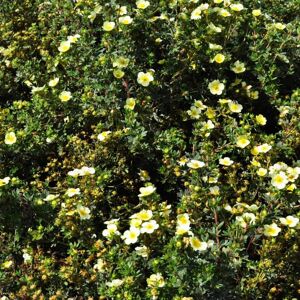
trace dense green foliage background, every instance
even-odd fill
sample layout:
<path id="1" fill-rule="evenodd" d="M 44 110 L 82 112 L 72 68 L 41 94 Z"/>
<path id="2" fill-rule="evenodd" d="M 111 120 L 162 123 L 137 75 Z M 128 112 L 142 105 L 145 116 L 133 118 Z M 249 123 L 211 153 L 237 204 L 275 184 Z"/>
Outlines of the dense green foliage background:
<path id="1" fill-rule="evenodd" d="M 148 1 L 98 0 L 59 1 L 25 0 L 1 0 L 0 12 L 0 291 L 1 299 L 147 299 L 197 300 L 202 299 L 297 299 L 300 293 L 299 248 L 299 217 L 300 131 L 299 41 L 300 29 L 300 5 L 298 0 L 241 1 L 242 7 L 233 1 L 208 1 L 188 0 Z M 137 241 L 127 244 L 124 232 L 130 228 L 130 217 L 142 210 L 150 211 L 159 227 L 151 233 L 140 233 Z M 67 172 L 83 167 L 94 168 L 95 172 L 82 176 L 70 176 Z M 117 231 L 107 238 L 103 233 L 111 219 L 117 219 Z M 151 79 L 145 87 L 137 78 L 140 71 Z M 280 230 L 272 235 L 265 226 L 275 223 Z M 140 188 L 153 185 L 153 192 L 146 196 Z M 199 250 L 192 242 L 194 235 L 204 248 Z M 114 22 L 114 28 L 108 32 L 104 22 Z M 69 196 L 70 188 L 80 188 L 76 196 Z M 58 48 L 72 37 L 66 51 Z M 214 92 L 210 84 L 216 80 L 219 91 Z M 185 221 L 189 228 L 180 234 L 179 230 Z M 133 18 L 126 24 L 119 18 L 126 16 Z M 233 163 L 221 164 L 224 157 L 229 157 Z M 61 97 L 63 91 L 71 93 L 68 100 Z M 279 219 L 292 216 L 294 224 Z M 242 138 L 246 140 L 243 146 L 238 145 Z M 149 280 L 154 273 L 158 280 Z M 204 167 L 194 165 L 204 161 Z"/>

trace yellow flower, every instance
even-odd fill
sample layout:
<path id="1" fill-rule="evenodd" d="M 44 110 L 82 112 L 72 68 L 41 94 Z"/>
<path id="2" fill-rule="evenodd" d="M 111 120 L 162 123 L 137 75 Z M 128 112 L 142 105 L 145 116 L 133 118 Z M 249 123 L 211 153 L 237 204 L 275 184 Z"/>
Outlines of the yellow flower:
<path id="1" fill-rule="evenodd" d="M 106 32 L 112 31 L 115 27 L 115 22 L 113 22 L 105 21 L 102 27 L 104 31 L 108 31 Z"/>
<path id="2" fill-rule="evenodd" d="M 127 7 L 125 6 L 121 6 L 118 11 L 119 15 L 122 15 L 120 16 L 127 14 Z"/>
<path id="3" fill-rule="evenodd" d="M 66 102 L 70 100 L 72 97 L 71 92 L 67 91 L 64 91 L 60 93 L 59 97 L 62 102 Z"/>
<path id="4" fill-rule="evenodd" d="M 229 108 L 231 112 L 238 113 L 240 113 L 242 111 L 243 107 L 243 106 L 236 102 L 234 102 L 232 101 L 228 103 Z"/>
<path id="5" fill-rule="evenodd" d="M 201 161 L 197 160 L 191 160 L 188 164 L 187 162 L 187 166 L 192 169 L 198 169 L 203 167 L 204 165 L 205 167 L 205 163 Z"/>
<path id="6" fill-rule="evenodd" d="M 146 9 L 150 4 L 150 2 L 148 1 L 142 0 L 140 0 L 136 2 L 136 5 L 138 9 Z"/>
<path id="7" fill-rule="evenodd" d="M 245 64 L 241 62 L 238 59 L 238 62 L 237 60 L 231 68 L 232 71 L 237 74 L 245 72 L 246 68 L 245 69 Z"/>
<path id="8" fill-rule="evenodd" d="M 296 185 L 294 184 L 289 185 L 286 189 L 286 190 L 290 191 L 294 191 L 296 189 Z"/>
<path id="9" fill-rule="evenodd" d="M 255 119 L 257 123 L 258 124 L 263 126 L 266 125 L 267 121 L 267 119 L 261 114 L 260 114 L 256 116 Z"/>
<path id="10" fill-rule="evenodd" d="M 274 26 L 276 29 L 281 30 L 282 30 L 286 28 L 286 25 L 281 23 L 275 23 Z"/>
<path id="11" fill-rule="evenodd" d="M 199 119 L 201 110 L 198 108 L 194 106 L 193 105 L 190 109 L 190 110 L 187 111 L 188 115 L 193 119 Z"/>
<path id="12" fill-rule="evenodd" d="M 221 9 L 220 8 L 219 15 L 223 17 L 228 17 L 232 15 L 225 9 Z"/>
<path id="13" fill-rule="evenodd" d="M 8 269 L 12 266 L 13 262 L 12 260 L 8 260 L 10 261 L 5 261 L 2 265 L 2 266 L 4 269 Z"/>
<path id="14" fill-rule="evenodd" d="M 65 194 L 69 197 L 73 197 L 73 196 L 81 194 L 80 193 L 80 189 L 78 188 L 68 188 Z"/>
<path id="15" fill-rule="evenodd" d="M 154 232 L 159 226 L 155 220 L 150 220 L 152 221 L 145 222 L 142 224 L 141 233 L 146 233 L 150 234 Z"/>
<path id="16" fill-rule="evenodd" d="M 210 91 L 213 95 L 221 95 L 225 87 L 225 85 L 218 80 L 215 80 L 210 83 L 209 83 L 208 87 Z"/>
<path id="17" fill-rule="evenodd" d="M 251 149 L 251 154 L 256 156 L 257 155 L 259 154 L 258 147 L 256 146 Z"/>
<path id="18" fill-rule="evenodd" d="M 85 219 L 90 219 L 91 215 L 90 214 L 90 209 L 87 207 L 80 205 L 77 206 L 77 211 L 80 216 L 80 219 L 84 220 Z"/>
<path id="19" fill-rule="evenodd" d="M 153 215 L 152 211 L 150 210 L 146 210 L 144 209 L 139 212 L 131 216 L 130 218 L 135 218 L 143 221 L 147 221 L 151 219 Z"/>
<path id="20" fill-rule="evenodd" d="M 59 52 L 63 53 L 68 51 L 70 49 L 71 43 L 70 41 L 65 41 L 61 42 L 59 47 L 58 48 Z"/>
<path id="21" fill-rule="evenodd" d="M 71 43 L 76 43 L 80 37 L 80 36 L 81 35 L 77 34 L 73 36 L 68 36 L 68 41 Z"/>
<path id="22" fill-rule="evenodd" d="M 190 223 L 189 216 L 187 213 L 185 213 L 177 216 L 177 221 L 176 234 L 183 234 L 189 231 L 190 227 Z"/>
<path id="23" fill-rule="evenodd" d="M 136 104 L 136 100 L 133 98 L 128 98 L 127 100 L 126 98 L 126 102 L 125 109 L 134 110 L 134 108 Z"/>
<path id="24" fill-rule="evenodd" d="M 278 234 L 281 230 L 277 225 L 278 224 L 273 223 L 270 225 L 264 225 L 264 235 L 269 236 L 277 236 Z"/>
<path id="25" fill-rule="evenodd" d="M 267 173 L 267 169 L 263 168 L 259 168 L 256 173 L 260 176 L 262 177 L 266 175 Z"/>
<path id="26" fill-rule="evenodd" d="M 247 137 L 248 136 L 240 136 L 238 138 L 237 136 L 237 140 L 236 143 L 238 147 L 243 148 L 247 147 L 250 143 L 250 142 Z"/>
<path id="27" fill-rule="evenodd" d="M 57 77 L 49 81 L 48 85 L 51 87 L 55 87 L 58 83 L 59 82 L 59 78 Z"/>
<path id="28" fill-rule="evenodd" d="M 201 17 L 202 9 L 199 7 L 197 7 L 197 8 L 193 10 L 191 14 L 191 18 L 192 20 L 196 20 L 201 19 Z"/>
<path id="29" fill-rule="evenodd" d="M 190 244 L 194 251 L 203 251 L 207 250 L 208 246 L 206 242 L 202 242 L 196 237 L 190 237 L 189 240 Z"/>
<path id="30" fill-rule="evenodd" d="M 127 67 L 129 63 L 129 59 L 128 59 L 124 57 L 120 57 L 118 58 L 114 61 L 113 62 L 113 67 L 114 67 L 121 68 L 119 69 L 125 68 Z"/>
<path id="31" fill-rule="evenodd" d="M 225 158 L 220 158 L 219 160 L 219 164 L 226 166 L 229 166 L 233 164 L 235 162 L 233 161 L 228 157 L 223 157 Z"/>
<path id="32" fill-rule="evenodd" d="M 281 171 L 277 174 L 276 174 L 272 177 L 271 184 L 275 187 L 279 189 L 284 189 L 286 185 L 288 182 L 288 181 L 287 177 L 285 173 Z"/>
<path id="33" fill-rule="evenodd" d="M 299 218 L 291 216 L 287 216 L 286 218 L 279 218 L 281 223 L 284 225 L 291 227 L 296 227 L 297 223 L 298 225 L 299 219 Z"/>
<path id="34" fill-rule="evenodd" d="M 214 3 L 219 4 L 223 2 L 223 0 L 214 0 Z"/>
<path id="35" fill-rule="evenodd" d="M 272 146 L 266 143 L 263 144 L 258 146 L 257 145 L 257 149 L 259 153 L 267 153 L 272 147 Z"/>
<path id="36" fill-rule="evenodd" d="M 140 219 L 131 219 L 130 222 L 130 226 L 133 227 L 139 228 L 141 226 L 142 222 L 142 220 Z"/>
<path id="37" fill-rule="evenodd" d="M 5 144 L 9 145 L 13 145 L 12 144 L 16 143 L 17 138 L 16 137 L 16 136 L 14 132 L 8 132 L 5 136 L 5 141 L 4 139 Z"/>
<path id="38" fill-rule="evenodd" d="M 140 230 L 138 228 L 132 227 L 130 229 L 125 231 L 122 237 L 125 241 L 125 244 L 129 245 L 130 244 L 136 243 L 140 234 Z"/>
<path id="39" fill-rule="evenodd" d="M 216 54 L 213 60 L 217 63 L 221 64 L 222 63 L 224 62 L 225 58 L 225 56 L 224 55 L 219 53 L 220 54 Z"/>
<path id="40" fill-rule="evenodd" d="M 218 186 L 214 186 L 209 188 L 211 194 L 215 196 L 221 195 L 220 194 L 220 188 Z"/>
<path id="41" fill-rule="evenodd" d="M 150 195 L 156 191 L 156 188 L 154 186 L 150 185 L 151 186 L 143 187 L 142 187 L 139 189 L 140 193 L 138 196 L 141 197 L 145 197 Z"/>
<path id="42" fill-rule="evenodd" d="M 10 177 L 6 177 L 2 179 L 0 179 L 0 187 L 8 184 L 10 180 Z"/>
<path id="43" fill-rule="evenodd" d="M 161 273 L 155 273 L 157 274 L 152 274 L 147 280 L 147 285 L 152 288 L 162 287 L 166 284 L 165 283 L 164 279 Z"/>
<path id="44" fill-rule="evenodd" d="M 132 23 L 133 21 L 133 19 L 129 16 L 123 16 L 125 17 L 120 17 L 119 20 L 120 23 L 124 25 L 128 25 Z"/>
<path id="45" fill-rule="evenodd" d="M 102 141 L 106 140 L 111 133 L 111 131 L 105 131 L 99 134 L 98 133 L 98 137 L 97 135 L 98 140 Z"/>
<path id="46" fill-rule="evenodd" d="M 238 3 L 236 4 L 231 4 L 230 6 L 231 10 L 239 12 L 240 11 L 244 9 L 244 6 L 242 4 Z"/>
<path id="47" fill-rule="evenodd" d="M 115 78 L 120 79 L 126 74 L 122 71 L 123 70 L 117 69 L 113 71 L 113 74 Z"/>
<path id="48" fill-rule="evenodd" d="M 137 82 L 143 86 L 145 87 L 149 86 L 150 82 L 152 82 L 154 80 L 153 75 L 149 72 L 143 73 L 145 72 L 139 72 L 138 75 Z"/>
<path id="49" fill-rule="evenodd" d="M 255 9 L 252 11 L 252 15 L 255 17 L 257 17 L 261 15 L 261 10 L 259 9 Z"/>

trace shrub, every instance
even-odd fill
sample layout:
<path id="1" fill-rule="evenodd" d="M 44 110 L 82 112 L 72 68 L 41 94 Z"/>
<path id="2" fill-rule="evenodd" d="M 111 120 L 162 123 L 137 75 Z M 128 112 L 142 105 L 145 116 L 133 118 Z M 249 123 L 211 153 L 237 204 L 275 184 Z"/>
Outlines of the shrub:
<path id="1" fill-rule="evenodd" d="M 0 10 L 0 85 L 0 121 L 0 224 L 1 228 L 0 279 L 1 299 L 198 299 L 296 299 L 299 295 L 299 188 L 300 111 L 299 66 L 299 5 L 297 0 L 251 1 L 236 2 L 212 0 L 205 3 L 197 0 L 139 1 L 112 0 L 44 1 L 3 1 Z"/>

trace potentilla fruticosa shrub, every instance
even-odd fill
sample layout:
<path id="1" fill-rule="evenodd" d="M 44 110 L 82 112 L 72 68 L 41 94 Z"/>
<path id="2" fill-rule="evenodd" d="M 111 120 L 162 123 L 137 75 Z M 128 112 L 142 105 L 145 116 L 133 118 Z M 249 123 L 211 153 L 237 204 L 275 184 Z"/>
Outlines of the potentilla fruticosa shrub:
<path id="1" fill-rule="evenodd" d="M 0 244 L 0 299 L 154 299 L 169 300 L 228 299 L 298 299 L 300 294 L 299 247 L 300 103 L 299 68 L 299 23 L 300 8 L 298 0 L 283 1 L 177 0 L 98 1 L 94 0 L 62 1 L 27 0 L 15 1 L 2 0 L 0 10 Z"/>

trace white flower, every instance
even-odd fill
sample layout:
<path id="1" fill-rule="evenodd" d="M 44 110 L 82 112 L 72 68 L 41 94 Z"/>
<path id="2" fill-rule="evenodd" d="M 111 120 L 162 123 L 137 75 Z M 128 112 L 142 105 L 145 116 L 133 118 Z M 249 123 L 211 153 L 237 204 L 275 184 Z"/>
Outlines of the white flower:
<path id="1" fill-rule="evenodd" d="M 299 222 L 299 218 L 291 216 L 287 216 L 286 218 L 279 218 L 280 222 L 284 225 L 291 227 L 295 227 Z"/>
<path id="2" fill-rule="evenodd" d="M 273 223 L 270 225 L 264 225 L 264 235 L 268 236 L 272 236 L 273 237 L 278 235 L 278 233 L 282 230 L 276 225 L 278 224 Z"/>
<path id="3" fill-rule="evenodd" d="M 190 168 L 195 169 L 201 168 L 205 166 L 205 163 L 201 161 L 197 160 L 191 160 L 188 164 L 187 162 L 187 166 Z"/>
<path id="4" fill-rule="evenodd" d="M 138 196 L 141 197 L 145 197 L 150 195 L 156 191 L 156 189 L 153 185 L 149 185 L 151 186 L 142 187 L 139 189 L 140 193 Z"/>
<path id="5" fill-rule="evenodd" d="M 72 177 L 76 177 L 75 178 L 79 176 L 81 172 L 79 168 L 78 170 L 77 168 L 73 170 L 68 172 L 68 175 Z"/>
<path id="6" fill-rule="evenodd" d="M 145 222 L 142 224 L 141 233 L 148 233 L 150 234 L 154 232 L 159 226 L 155 220 L 150 220 L 152 221 Z"/>
<path id="7" fill-rule="evenodd" d="M 147 258 L 149 255 L 149 249 L 145 246 L 139 246 L 135 248 L 136 253 L 142 257 Z"/>
<path id="8" fill-rule="evenodd" d="M 140 234 L 140 230 L 138 228 L 132 227 L 130 229 L 125 231 L 122 237 L 125 241 L 125 244 L 129 245 L 130 244 L 136 243 Z"/>
<path id="9" fill-rule="evenodd" d="M 229 166 L 233 164 L 235 162 L 233 161 L 228 157 L 223 157 L 225 158 L 220 158 L 219 160 L 219 164 L 226 166 Z"/>
<path id="10" fill-rule="evenodd" d="M 58 198 L 60 196 L 57 194 L 48 194 L 50 195 L 46 196 L 47 197 L 42 200 L 46 201 L 52 201 Z"/>
<path id="11" fill-rule="evenodd" d="M 80 205 L 77 206 L 77 211 L 80 216 L 80 219 L 84 220 L 85 219 L 90 219 L 91 217 L 90 213 L 90 209 L 87 207 Z"/>
<path id="12" fill-rule="evenodd" d="M 148 286 L 153 288 L 158 287 L 162 287 L 166 284 L 165 283 L 164 279 L 161 273 L 155 273 L 157 274 L 152 274 L 147 280 L 147 284 Z"/>
<path id="13" fill-rule="evenodd" d="M 190 237 L 189 240 L 190 244 L 194 251 L 203 251 L 207 250 L 208 246 L 209 245 L 205 242 L 201 242 L 197 237 L 193 236 L 194 237 Z"/>
<path id="14" fill-rule="evenodd" d="M 105 272 L 105 265 L 106 265 L 103 259 L 99 258 L 93 268 L 96 270 L 99 270 L 97 271 L 101 273 Z"/>
<path id="15" fill-rule="evenodd" d="M 73 197 L 73 196 L 81 194 L 80 193 L 80 189 L 78 188 L 68 188 L 68 189 L 65 194 L 69 197 Z"/>
<path id="16" fill-rule="evenodd" d="M 110 238 L 114 236 L 114 235 L 118 235 L 120 234 L 118 230 L 117 225 L 113 223 L 114 224 L 107 224 L 107 227 L 104 231 L 103 229 L 102 235 L 107 238 Z"/>
<path id="17" fill-rule="evenodd" d="M 80 173 L 81 176 L 92 175 L 95 173 L 95 169 L 93 167 L 89 167 L 85 166 L 81 168 Z"/>
<path id="18" fill-rule="evenodd" d="M 137 82 L 140 84 L 145 87 L 149 86 L 149 85 L 154 79 L 152 73 L 148 72 L 144 73 L 145 72 L 140 72 L 138 73 Z"/>
<path id="19" fill-rule="evenodd" d="M 279 173 L 272 176 L 271 184 L 275 187 L 279 189 L 284 189 L 286 185 L 288 182 L 288 181 L 287 177 L 285 173 L 281 171 L 280 173 L 279 171 Z"/>
<path id="20" fill-rule="evenodd" d="M 121 286 L 124 282 L 123 280 L 119 279 L 115 279 L 110 282 L 108 282 L 105 284 L 109 287 L 117 287 Z"/>
<path id="21" fill-rule="evenodd" d="M 32 256 L 25 252 L 24 251 L 23 258 L 25 263 L 30 262 L 32 260 Z"/>
<path id="22" fill-rule="evenodd" d="M 225 87 L 225 85 L 218 80 L 213 80 L 215 81 L 210 82 L 208 86 L 209 90 L 210 90 L 211 94 L 216 95 L 221 95 Z"/>
<path id="23" fill-rule="evenodd" d="M 102 141 L 106 140 L 111 133 L 111 131 L 105 131 L 99 134 L 98 133 L 98 137 L 97 135 L 98 140 Z"/>

